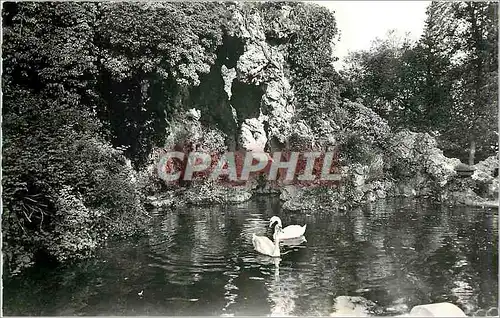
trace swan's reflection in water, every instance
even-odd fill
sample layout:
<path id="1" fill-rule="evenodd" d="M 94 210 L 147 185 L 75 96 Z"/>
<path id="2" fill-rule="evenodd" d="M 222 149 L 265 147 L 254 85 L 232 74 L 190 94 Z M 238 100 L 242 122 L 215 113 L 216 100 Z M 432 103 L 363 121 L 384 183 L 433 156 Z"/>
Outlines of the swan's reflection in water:
<path id="1" fill-rule="evenodd" d="M 268 301 L 270 305 L 270 316 L 292 316 L 296 308 L 296 304 L 295 301 L 298 297 L 299 282 L 297 278 L 298 276 L 292 267 L 284 267 L 280 276 L 280 265 L 282 261 L 281 257 L 272 257 L 261 255 L 257 255 L 255 259 L 257 263 L 263 266 L 272 267 L 274 268 L 274 274 L 269 276 L 265 284 L 268 291 Z M 301 244 L 307 242 L 306 237 L 302 236 L 298 238 L 289 239 L 281 241 L 281 250 L 282 257 L 288 253 L 293 253 L 294 249 L 292 248 L 302 248 Z M 283 247 L 288 247 L 285 251 Z"/>
<path id="2" fill-rule="evenodd" d="M 285 277 L 280 278 L 280 265 L 281 259 L 277 257 L 274 261 L 274 277 L 270 278 L 266 284 L 269 293 L 268 296 L 268 300 L 270 304 L 270 316 L 290 316 L 295 309 L 296 288 L 297 286 L 296 282 L 292 275 L 283 275 L 284 276 L 288 276 L 291 278 Z M 286 274 L 290 272 L 287 268 Z"/>
<path id="3" fill-rule="evenodd" d="M 280 241 L 280 245 L 284 246 L 301 248 L 306 247 L 301 245 L 302 244 L 307 242 L 307 238 L 306 240 L 305 236 L 299 236 L 301 237 L 290 239 L 282 240 Z"/>
<path id="4" fill-rule="evenodd" d="M 280 264 L 282 260 L 281 258 L 258 255 L 255 259 L 256 263 L 266 268 L 272 268 L 273 274 L 268 276 L 265 280 L 265 285 L 268 292 L 268 296 L 267 299 L 270 306 L 270 316 L 289 316 L 294 312 L 295 308 L 296 289 L 297 284 L 291 270 L 287 268 L 284 277 L 280 277 Z"/>

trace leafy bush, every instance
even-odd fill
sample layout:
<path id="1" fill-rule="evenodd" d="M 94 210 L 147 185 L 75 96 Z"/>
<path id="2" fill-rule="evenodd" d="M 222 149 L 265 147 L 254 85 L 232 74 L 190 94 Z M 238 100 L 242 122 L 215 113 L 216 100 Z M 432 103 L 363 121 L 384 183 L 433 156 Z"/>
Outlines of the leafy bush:
<path id="1" fill-rule="evenodd" d="M 135 183 L 133 170 L 120 150 L 113 148 L 105 138 L 106 133 L 96 115 L 96 107 L 99 103 L 95 89 L 97 67 L 95 63 L 94 30 L 91 26 L 96 22 L 98 5 L 93 3 L 10 3 L 4 9 L 3 120 L 3 200 L 4 208 L 2 219 L 4 250 L 9 271 L 16 274 L 20 268 L 33 264 L 38 254 L 61 260 L 88 255 L 101 241 L 111 234 L 128 234 L 144 223 L 144 213 Z"/>

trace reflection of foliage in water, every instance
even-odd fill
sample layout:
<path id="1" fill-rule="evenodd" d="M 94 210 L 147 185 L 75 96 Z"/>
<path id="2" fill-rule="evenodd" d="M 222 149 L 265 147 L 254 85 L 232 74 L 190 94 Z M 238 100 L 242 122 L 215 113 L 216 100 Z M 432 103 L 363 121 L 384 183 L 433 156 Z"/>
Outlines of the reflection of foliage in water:
<path id="1" fill-rule="evenodd" d="M 19 314 L 45 315 L 62 314 L 123 314 L 127 315 L 154 314 L 236 314 L 328 315 L 332 310 L 333 300 L 340 295 L 362 296 L 380 306 L 382 314 L 397 314 L 419 304 L 443 301 L 453 302 L 470 314 L 482 308 L 486 310 L 497 303 L 498 236 L 494 230 L 495 217 L 491 211 L 469 208 L 453 208 L 422 202 L 400 200 L 380 202 L 343 214 L 321 211 L 310 215 L 281 213 L 277 199 L 257 198 L 237 206 L 222 206 L 217 208 L 185 209 L 155 214 L 148 236 L 114 243 L 101 251 L 98 258 L 76 264 L 63 270 L 37 269 L 24 276 L 5 282 L 5 311 L 6 315 Z M 255 255 L 248 237 L 254 231 L 271 236 L 267 221 L 273 215 L 280 215 L 284 225 L 308 223 L 307 239 L 302 248 L 282 247 L 286 254 L 281 257 L 278 281 L 273 262 Z M 143 298 L 136 294 L 144 289 Z"/>

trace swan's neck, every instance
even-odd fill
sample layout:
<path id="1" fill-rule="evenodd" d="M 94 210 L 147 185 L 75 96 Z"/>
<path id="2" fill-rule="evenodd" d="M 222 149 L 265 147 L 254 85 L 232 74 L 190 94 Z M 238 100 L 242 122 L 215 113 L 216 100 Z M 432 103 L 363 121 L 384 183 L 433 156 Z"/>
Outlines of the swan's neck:
<path id="1" fill-rule="evenodd" d="M 279 240 L 276 239 L 274 243 L 274 252 L 273 254 L 278 256 L 280 255 Z"/>
<path id="2" fill-rule="evenodd" d="M 279 256 L 280 254 L 279 239 L 278 235 L 279 233 L 279 231 L 277 231 L 276 235 L 273 236 L 275 236 L 274 245 L 274 253 L 272 254 L 277 255 Z"/>

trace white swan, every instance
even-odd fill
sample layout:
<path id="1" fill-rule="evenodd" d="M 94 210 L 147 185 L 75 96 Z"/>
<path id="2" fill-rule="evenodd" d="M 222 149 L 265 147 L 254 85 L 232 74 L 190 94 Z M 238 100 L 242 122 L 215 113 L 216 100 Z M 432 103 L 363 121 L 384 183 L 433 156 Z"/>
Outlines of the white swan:
<path id="1" fill-rule="evenodd" d="M 278 236 L 279 240 L 284 240 L 288 239 L 297 238 L 303 236 L 305 232 L 307 224 L 303 226 L 297 225 L 290 225 L 284 228 L 282 228 L 282 222 L 280 218 L 276 216 L 272 216 L 274 217 L 271 217 L 269 227 L 270 227 L 275 223 L 273 222 L 277 222 L 280 229 Z"/>
<path id="2" fill-rule="evenodd" d="M 264 236 L 258 236 L 253 234 L 252 238 L 252 242 L 255 250 L 260 253 L 266 255 L 273 257 L 279 257 L 280 255 L 279 238 L 279 234 L 281 227 L 277 225 L 274 232 L 273 236 L 274 242 L 269 239 L 268 237 Z"/>

